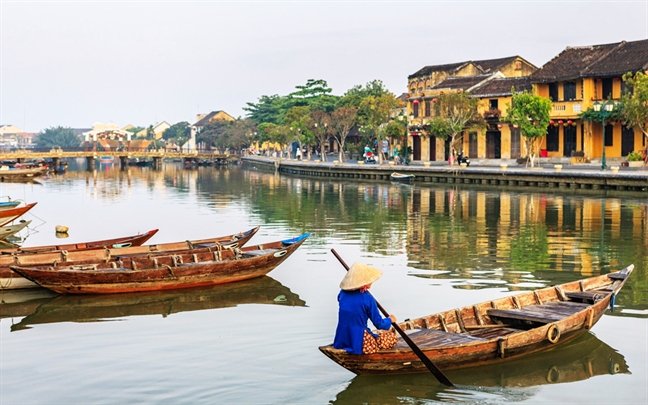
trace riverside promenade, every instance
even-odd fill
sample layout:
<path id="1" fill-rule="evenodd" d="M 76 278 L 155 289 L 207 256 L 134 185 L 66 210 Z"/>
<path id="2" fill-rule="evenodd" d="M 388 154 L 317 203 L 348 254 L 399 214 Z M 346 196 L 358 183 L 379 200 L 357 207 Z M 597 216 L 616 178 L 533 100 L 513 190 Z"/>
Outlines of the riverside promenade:
<path id="1" fill-rule="evenodd" d="M 445 162 L 412 162 L 408 165 L 378 164 L 365 164 L 361 161 L 348 161 L 344 162 L 332 161 L 325 162 L 270 158 L 258 156 L 250 156 L 240 158 L 244 166 L 276 171 L 280 173 L 311 177 L 324 177 L 387 181 L 391 181 L 390 175 L 395 172 L 415 175 L 415 182 L 492 185 L 520 188 L 550 188 L 584 191 L 588 190 L 630 192 L 648 197 L 648 167 L 621 167 L 621 161 L 608 160 L 608 169 L 602 171 L 600 163 L 569 164 L 568 159 L 536 159 L 536 167 L 532 168 L 517 164 L 514 160 L 476 160 L 469 166 L 450 166 Z M 614 171 L 609 167 L 619 167 Z"/>

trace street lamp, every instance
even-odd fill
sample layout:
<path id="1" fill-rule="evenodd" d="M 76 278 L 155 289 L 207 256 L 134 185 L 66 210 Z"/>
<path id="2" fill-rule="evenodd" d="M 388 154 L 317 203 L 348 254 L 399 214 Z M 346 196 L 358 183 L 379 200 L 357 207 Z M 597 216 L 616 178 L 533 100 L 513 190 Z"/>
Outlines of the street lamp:
<path id="1" fill-rule="evenodd" d="M 604 102 L 595 102 L 593 106 L 594 110 L 600 114 L 602 123 L 602 160 L 601 169 L 604 170 L 606 169 L 606 156 L 605 133 L 605 121 L 614 109 L 614 102 L 608 100 Z"/>

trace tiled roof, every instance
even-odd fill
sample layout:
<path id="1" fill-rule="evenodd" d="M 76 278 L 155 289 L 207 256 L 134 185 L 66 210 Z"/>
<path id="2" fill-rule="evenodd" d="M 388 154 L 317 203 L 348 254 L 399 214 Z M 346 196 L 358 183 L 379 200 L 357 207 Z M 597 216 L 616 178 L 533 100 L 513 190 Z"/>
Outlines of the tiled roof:
<path id="1" fill-rule="evenodd" d="M 439 65 L 427 66 L 421 69 L 408 77 L 408 79 L 424 76 L 428 76 L 433 72 L 442 72 L 446 71 L 448 72 L 453 71 L 463 66 L 468 62 L 461 62 L 457 63 Z"/>
<path id="2" fill-rule="evenodd" d="M 494 97 L 511 96 L 511 88 L 514 87 L 516 93 L 525 91 L 529 91 L 533 88 L 529 77 L 504 78 L 489 80 L 482 85 L 471 90 L 471 95 L 479 97 Z"/>
<path id="3" fill-rule="evenodd" d="M 594 63 L 587 68 L 584 73 L 593 76 L 610 76 L 621 75 L 628 72 L 634 72 L 644 70 L 648 67 L 648 40 L 640 40 L 642 41 L 622 42 L 604 58 Z"/>
<path id="4" fill-rule="evenodd" d="M 450 72 L 455 71 L 467 64 L 472 63 L 474 64 L 485 73 L 490 73 L 496 70 L 500 67 L 515 60 L 519 56 L 511 56 L 509 57 L 476 61 L 467 61 L 449 64 L 426 66 L 408 77 L 408 79 L 429 75 L 433 72 Z"/>
<path id="5" fill-rule="evenodd" d="M 484 73 L 488 73 L 492 72 L 496 70 L 502 66 L 515 60 L 518 56 L 513 56 L 509 57 L 478 61 L 473 61 L 474 64 L 481 68 Z"/>
<path id="6" fill-rule="evenodd" d="M 224 114 L 229 117 L 231 117 L 227 113 L 221 110 L 217 110 L 219 111 L 213 111 L 208 114 L 204 117 L 192 125 L 198 127 L 203 127 L 207 125 L 211 122 L 212 118 L 219 114 L 223 113 Z"/>
<path id="7" fill-rule="evenodd" d="M 464 90 L 472 87 L 491 76 L 491 74 L 482 75 L 459 77 L 453 77 L 447 78 L 441 82 L 432 87 L 432 90 L 447 89 L 460 89 Z"/>
<path id="8" fill-rule="evenodd" d="M 568 47 L 541 68 L 531 75 L 531 81 L 535 83 L 550 82 L 573 79 L 584 77 L 611 76 L 617 76 L 630 71 L 644 70 L 648 64 L 648 40 L 640 40 L 642 41 L 625 42 L 579 47 Z"/>

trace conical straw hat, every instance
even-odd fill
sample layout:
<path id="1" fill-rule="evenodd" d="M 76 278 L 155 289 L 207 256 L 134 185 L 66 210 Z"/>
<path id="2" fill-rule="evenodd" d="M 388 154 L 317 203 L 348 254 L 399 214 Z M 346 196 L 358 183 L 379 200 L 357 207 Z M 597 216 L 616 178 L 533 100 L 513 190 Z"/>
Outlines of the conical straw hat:
<path id="1" fill-rule="evenodd" d="M 340 288 L 347 291 L 359 289 L 364 286 L 372 283 L 378 280 L 382 275 L 382 271 L 368 265 L 362 263 L 356 262 L 351 267 L 340 284 Z"/>

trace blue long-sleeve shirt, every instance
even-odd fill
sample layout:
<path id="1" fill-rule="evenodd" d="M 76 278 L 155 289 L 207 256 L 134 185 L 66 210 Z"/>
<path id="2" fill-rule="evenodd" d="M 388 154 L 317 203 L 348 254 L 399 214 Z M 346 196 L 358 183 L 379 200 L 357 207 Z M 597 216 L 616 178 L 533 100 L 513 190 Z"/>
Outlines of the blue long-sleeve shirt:
<path id="1" fill-rule="evenodd" d="M 338 323 L 334 340 L 333 347 L 337 349 L 343 349 L 352 354 L 362 354 L 364 331 L 371 332 L 367 326 L 367 320 L 370 319 L 376 328 L 386 330 L 391 327 L 391 319 L 382 317 L 379 312 L 375 299 L 370 293 L 357 290 L 349 291 L 341 290 L 338 296 L 339 308 Z"/>

